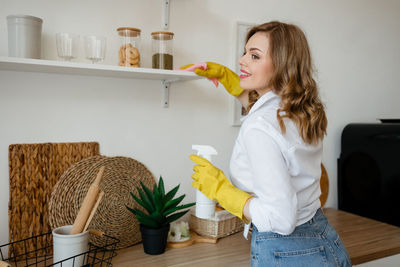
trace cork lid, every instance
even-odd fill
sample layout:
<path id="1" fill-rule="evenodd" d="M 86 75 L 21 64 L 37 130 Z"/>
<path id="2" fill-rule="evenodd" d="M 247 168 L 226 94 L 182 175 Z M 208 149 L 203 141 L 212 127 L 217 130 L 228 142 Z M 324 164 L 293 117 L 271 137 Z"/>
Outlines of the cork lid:
<path id="1" fill-rule="evenodd" d="M 172 40 L 174 35 L 174 33 L 172 32 L 162 31 L 158 31 L 156 32 L 152 32 L 151 34 L 153 39 L 158 40 Z"/>
<path id="2" fill-rule="evenodd" d="M 121 27 L 117 28 L 118 33 L 120 36 L 131 37 L 136 37 L 140 36 L 141 30 L 137 28 L 127 27 Z"/>

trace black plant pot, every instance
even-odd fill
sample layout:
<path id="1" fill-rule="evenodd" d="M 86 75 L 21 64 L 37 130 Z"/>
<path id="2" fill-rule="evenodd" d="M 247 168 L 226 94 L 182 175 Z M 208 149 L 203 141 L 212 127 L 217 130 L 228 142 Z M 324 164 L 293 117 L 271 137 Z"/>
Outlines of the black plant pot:
<path id="1" fill-rule="evenodd" d="M 169 233 L 170 226 L 169 224 L 161 228 L 157 229 L 149 228 L 140 224 L 140 229 L 142 237 L 144 252 L 151 255 L 155 255 L 164 253 L 167 243 L 168 231 Z"/>

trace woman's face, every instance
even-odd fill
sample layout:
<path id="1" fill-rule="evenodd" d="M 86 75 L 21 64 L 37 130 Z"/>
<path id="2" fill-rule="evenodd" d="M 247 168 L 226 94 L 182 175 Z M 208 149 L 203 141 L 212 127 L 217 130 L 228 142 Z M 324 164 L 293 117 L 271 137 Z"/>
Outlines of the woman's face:
<path id="1" fill-rule="evenodd" d="M 260 95 L 260 96 L 270 90 L 269 83 L 272 76 L 274 67 L 273 66 L 272 60 L 269 54 L 269 35 L 264 32 L 257 32 L 249 39 L 245 47 L 245 54 L 240 58 L 239 63 L 241 67 L 240 83 L 240 87 L 246 90 L 256 90 Z"/>

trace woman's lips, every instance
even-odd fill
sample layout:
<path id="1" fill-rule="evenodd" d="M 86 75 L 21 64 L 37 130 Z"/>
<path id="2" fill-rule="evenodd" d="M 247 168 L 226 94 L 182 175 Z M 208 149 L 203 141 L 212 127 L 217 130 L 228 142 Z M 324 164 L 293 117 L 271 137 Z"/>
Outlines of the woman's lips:
<path id="1" fill-rule="evenodd" d="M 241 69 L 242 70 L 240 70 L 243 74 L 239 76 L 241 78 L 239 79 L 243 79 L 246 78 L 250 76 L 250 73 L 247 72 Z"/>

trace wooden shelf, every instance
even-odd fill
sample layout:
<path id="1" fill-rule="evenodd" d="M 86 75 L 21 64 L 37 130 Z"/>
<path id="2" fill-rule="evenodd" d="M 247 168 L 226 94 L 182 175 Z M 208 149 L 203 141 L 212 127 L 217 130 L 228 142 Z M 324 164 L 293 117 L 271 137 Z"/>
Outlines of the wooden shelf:
<path id="1" fill-rule="evenodd" d="M 168 107 L 169 103 L 169 87 L 170 83 L 200 79 L 203 78 L 191 72 L 174 70 L 165 70 L 145 68 L 136 68 L 108 65 L 72 62 L 35 59 L 11 57 L 0 57 L 0 71 L 14 71 L 29 72 L 52 73 L 58 74 L 81 75 L 96 76 L 122 78 L 136 79 L 157 80 L 162 81 L 161 85 L 164 91 L 163 102 L 163 107 Z"/>

